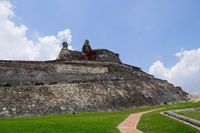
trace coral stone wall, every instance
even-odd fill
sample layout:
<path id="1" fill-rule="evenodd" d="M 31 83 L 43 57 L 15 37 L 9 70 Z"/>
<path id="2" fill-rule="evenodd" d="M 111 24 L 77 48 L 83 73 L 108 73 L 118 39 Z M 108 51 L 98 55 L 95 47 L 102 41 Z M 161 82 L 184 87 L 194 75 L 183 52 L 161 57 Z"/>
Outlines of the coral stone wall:
<path id="1" fill-rule="evenodd" d="M 106 62 L 110 62 L 121 63 L 119 56 L 119 54 L 117 54 L 105 49 L 100 49 L 98 50 L 94 50 L 95 53 L 96 51 L 96 60 L 99 61 Z"/>
<path id="2" fill-rule="evenodd" d="M 144 72 L 139 68 L 119 63 L 87 61 L 59 61 L 0 61 L 0 117 L 9 117 L 33 115 L 41 115 L 78 112 L 91 111 L 104 111 L 125 109 L 130 107 L 141 106 L 146 106 L 167 104 L 183 102 L 189 100 L 188 93 L 184 92 L 180 87 L 176 87 L 164 80 L 157 79 L 150 75 Z"/>
<path id="3" fill-rule="evenodd" d="M 92 53 L 94 57 L 93 61 L 106 62 L 121 63 L 119 56 L 119 54 L 114 53 L 106 49 L 95 49 L 97 50 L 92 50 L 91 53 Z M 59 54 L 57 58 L 57 60 L 67 61 L 80 60 L 88 60 L 88 59 L 84 54 L 84 53 L 77 51 L 70 50 L 65 48 L 62 48 L 60 53 Z"/>

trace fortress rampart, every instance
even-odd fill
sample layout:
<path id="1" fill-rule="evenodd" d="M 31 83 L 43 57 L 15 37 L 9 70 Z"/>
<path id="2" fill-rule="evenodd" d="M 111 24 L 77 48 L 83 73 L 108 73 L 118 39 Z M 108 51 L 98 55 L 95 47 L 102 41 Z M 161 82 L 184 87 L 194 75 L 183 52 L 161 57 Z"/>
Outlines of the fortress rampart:
<path id="1" fill-rule="evenodd" d="M 106 49 L 92 49 L 90 45 L 88 40 L 86 40 L 84 44 L 81 52 L 77 51 L 71 50 L 68 49 L 68 45 L 65 41 L 63 44 L 63 47 L 57 58 L 57 60 L 66 61 L 70 61 L 77 60 L 81 61 L 82 60 L 96 61 L 101 62 L 108 62 L 121 63 L 120 59 L 119 58 L 119 54 L 113 52 Z M 85 50 L 86 49 L 88 50 Z"/>
<path id="2" fill-rule="evenodd" d="M 89 41 L 86 41 L 81 52 L 69 50 L 65 42 L 61 51 L 58 56 L 57 60 L 47 61 L 16 61 L 0 60 L 0 117 L 12 117 L 23 116 L 40 115 L 55 114 L 94 111 L 105 111 L 127 109 L 125 108 L 140 106 L 147 106 L 169 104 L 183 102 L 189 100 L 188 93 L 184 92 L 180 87 L 176 87 L 164 80 L 157 79 L 150 75 L 144 72 L 140 68 L 133 66 L 124 64 L 119 60 L 119 55 L 104 49 L 100 49 L 92 50 L 89 44 Z"/>

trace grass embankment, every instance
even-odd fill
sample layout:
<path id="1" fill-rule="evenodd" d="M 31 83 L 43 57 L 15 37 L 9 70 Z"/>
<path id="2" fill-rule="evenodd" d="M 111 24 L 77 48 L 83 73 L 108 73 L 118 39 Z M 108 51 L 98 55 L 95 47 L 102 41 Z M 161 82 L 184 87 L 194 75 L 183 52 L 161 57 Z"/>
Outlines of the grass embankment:
<path id="1" fill-rule="evenodd" d="M 123 111 L 117 112 L 102 112 L 84 113 L 72 114 L 58 115 L 42 116 L 34 117 L 16 118 L 0 119 L 0 133 L 118 133 L 117 125 L 123 121 L 128 115 L 136 112 L 140 112 L 149 110 L 159 108 L 158 106 L 156 107 L 150 107 L 131 109 Z M 139 123 L 139 129 L 147 133 L 186 133 L 190 132 L 191 133 L 195 133 L 196 129 L 160 114 L 159 114 L 161 110 L 144 115 Z M 196 107 L 200 107 L 200 102 L 198 103 L 187 103 L 176 105 L 165 106 L 165 108 L 161 111 L 187 108 Z"/>
<path id="2" fill-rule="evenodd" d="M 144 107 L 146 108 L 141 108 L 131 109 L 123 111 L 117 112 L 98 112 L 88 113 L 68 114 L 62 115 L 40 116 L 36 117 L 16 118 L 0 119 L 0 133 L 118 133 L 117 125 L 122 121 L 130 114 L 135 112 L 139 112 L 149 110 L 154 108 L 152 107 Z"/>
<path id="3" fill-rule="evenodd" d="M 191 118 L 196 120 L 200 121 L 200 112 L 196 112 L 189 111 L 185 112 L 178 112 L 178 114 Z"/>
<path id="4" fill-rule="evenodd" d="M 178 109 L 191 108 L 200 107 L 200 102 L 195 103 L 189 102 L 190 103 L 186 103 L 175 105 L 171 105 L 164 107 L 166 108 L 158 111 L 157 111 L 146 114 L 142 116 L 140 121 L 138 125 L 138 129 L 139 129 L 145 133 L 196 133 L 197 131 L 197 129 L 194 129 L 194 128 L 175 120 L 168 117 L 160 114 L 160 112 L 165 111 L 174 110 Z"/>

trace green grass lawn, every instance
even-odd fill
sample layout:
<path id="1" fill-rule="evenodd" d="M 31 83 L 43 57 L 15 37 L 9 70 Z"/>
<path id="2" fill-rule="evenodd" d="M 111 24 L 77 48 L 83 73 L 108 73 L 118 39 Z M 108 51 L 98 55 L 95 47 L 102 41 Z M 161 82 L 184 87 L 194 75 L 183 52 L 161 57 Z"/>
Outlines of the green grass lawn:
<path id="1" fill-rule="evenodd" d="M 145 111 L 151 109 L 153 109 L 153 107 L 146 107 L 144 108 L 131 109 L 127 110 L 118 112 L 100 112 L 88 113 L 68 114 L 62 115 L 42 116 L 34 117 L 18 118 L 0 119 L 0 133 L 118 133 L 117 125 L 122 121 L 131 113 Z"/>
<path id="2" fill-rule="evenodd" d="M 193 103 L 189 102 L 191 103 L 187 103 L 176 105 L 174 105 L 166 106 L 166 108 L 162 110 L 157 111 L 143 115 L 138 125 L 138 129 L 142 130 L 145 133 L 196 133 L 197 131 L 197 130 L 191 127 L 180 122 L 163 115 L 160 114 L 161 111 L 165 111 L 179 109 L 189 108 L 196 107 L 200 107 L 200 102 L 196 103 Z"/>
<path id="3" fill-rule="evenodd" d="M 129 114 L 133 113 L 138 112 L 159 108 L 158 106 L 156 107 L 147 107 L 131 109 L 117 112 L 102 112 L 84 113 L 72 114 L 58 115 L 40 116 L 34 117 L 16 118 L 0 119 L 0 133 L 118 133 L 117 125 L 126 118 Z M 139 123 L 139 128 L 146 133 L 188 133 L 189 130 L 192 133 L 196 131 L 195 129 L 191 127 L 159 114 L 160 111 L 156 111 L 151 113 L 144 115 Z M 166 106 L 166 110 L 170 110 L 182 108 L 195 107 L 200 106 L 200 103 L 187 103 L 183 104 Z"/>
<path id="4" fill-rule="evenodd" d="M 186 112 L 178 112 L 178 114 L 185 116 L 190 118 L 195 119 L 200 121 L 200 112 L 196 112 L 188 111 Z"/>

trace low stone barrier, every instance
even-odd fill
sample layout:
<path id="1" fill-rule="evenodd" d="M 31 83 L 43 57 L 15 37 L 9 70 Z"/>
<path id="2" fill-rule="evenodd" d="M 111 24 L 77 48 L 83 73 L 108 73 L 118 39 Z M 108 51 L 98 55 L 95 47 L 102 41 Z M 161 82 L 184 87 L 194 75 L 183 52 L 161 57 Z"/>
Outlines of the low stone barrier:
<path id="1" fill-rule="evenodd" d="M 187 108 L 189 109 L 184 109 L 174 110 L 172 111 L 176 113 L 181 112 L 200 112 L 200 108 Z"/>
<path id="2" fill-rule="evenodd" d="M 178 114 L 175 112 L 182 112 L 184 110 L 171 110 L 173 111 L 167 111 L 162 113 L 172 117 L 183 121 L 196 126 L 200 128 L 200 121 L 189 118 Z M 194 109 L 184 109 L 185 112 L 187 110 L 187 111 L 191 110 L 195 110 Z"/>

